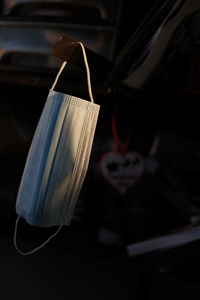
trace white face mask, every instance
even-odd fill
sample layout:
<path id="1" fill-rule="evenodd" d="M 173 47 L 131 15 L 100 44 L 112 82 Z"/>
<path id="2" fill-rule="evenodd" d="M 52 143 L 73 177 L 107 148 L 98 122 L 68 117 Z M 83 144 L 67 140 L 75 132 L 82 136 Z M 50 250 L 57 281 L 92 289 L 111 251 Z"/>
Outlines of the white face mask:
<path id="1" fill-rule="evenodd" d="M 100 106 L 94 103 L 91 89 L 89 68 L 87 62 L 85 50 L 81 43 L 82 50 L 87 72 L 88 88 L 91 102 L 79 98 L 54 91 L 54 88 L 66 62 L 63 63 L 52 87 L 50 91 L 39 122 L 29 151 L 17 198 L 16 209 L 18 216 L 15 229 L 14 242 L 16 249 L 22 254 L 26 255 L 35 252 L 46 244 L 60 230 L 63 225 L 69 225 L 87 170 Z M 16 241 L 17 228 L 19 217 L 24 218 L 29 224 L 42 227 L 46 227 L 60 225 L 56 233 L 40 246 L 33 250 L 26 253 L 22 252 L 17 246 Z"/>

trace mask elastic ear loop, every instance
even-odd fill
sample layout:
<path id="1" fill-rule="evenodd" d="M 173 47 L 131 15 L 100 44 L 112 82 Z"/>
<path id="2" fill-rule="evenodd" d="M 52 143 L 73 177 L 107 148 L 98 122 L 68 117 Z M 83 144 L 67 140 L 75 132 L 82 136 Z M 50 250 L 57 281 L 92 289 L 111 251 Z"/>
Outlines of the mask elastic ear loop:
<path id="1" fill-rule="evenodd" d="M 82 49 L 83 56 L 86 69 L 87 77 L 88 90 L 91 102 L 94 103 L 94 101 L 92 93 L 91 85 L 90 70 L 88 64 L 87 57 L 84 46 L 83 45 L 80 41 L 79 43 Z"/>
<path id="2" fill-rule="evenodd" d="M 26 252 L 21 251 L 18 246 L 17 243 L 16 238 L 17 240 L 17 234 L 18 224 L 20 217 L 18 216 L 15 224 L 14 239 L 14 245 L 17 251 L 22 255 L 27 256 L 25 255 L 30 255 L 36 252 L 42 248 L 48 243 L 49 243 L 51 239 L 57 235 L 63 226 L 64 225 L 60 225 L 56 232 L 49 237 L 46 241 L 39 246 L 30 251 Z"/>
<path id="3" fill-rule="evenodd" d="M 88 90 L 91 102 L 94 103 L 93 95 L 92 93 L 91 84 L 90 71 L 88 63 L 87 58 L 86 52 L 84 46 L 81 42 L 78 42 L 80 45 L 82 49 L 83 57 L 86 69 L 87 76 L 87 80 Z M 64 62 L 63 62 L 60 68 L 53 84 L 51 88 L 51 90 L 55 90 L 54 89 L 61 74 L 63 70 L 67 63 L 66 61 Z"/>
<path id="4" fill-rule="evenodd" d="M 63 226 L 64 225 L 60 225 L 55 233 L 50 236 L 46 241 L 39 246 L 30 251 L 26 252 L 21 251 L 18 246 L 17 243 L 17 234 L 18 224 L 20 217 L 18 216 L 15 224 L 14 239 L 14 245 L 17 251 L 22 255 L 28 255 L 32 254 L 36 252 L 45 246 L 51 239 L 57 235 Z M 83 45 L 80 41 L 79 43 L 82 49 L 84 61 L 86 69 L 87 77 L 88 90 L 91 102 L 94 103 L 94 101 L 92 93 L 91 85 L 90 72 L 88 64 L 87 57 L 84 46 Z M 51 90 L 54 90 L 60 75 L 62 72 L 67 63 L 65 60 L 61 66 L 56 77 L 54 82 L 51 88 Z"/>
<path id="5" fill-rule="evenodd" d="M 52 84 L 51 90 L 54 90 L 55 87 L 60 76 L 60 75 L 62 72 L 67 63 L 68 62 L 64 61 L 61 66 L 54 81 L 53 86 Z"/>

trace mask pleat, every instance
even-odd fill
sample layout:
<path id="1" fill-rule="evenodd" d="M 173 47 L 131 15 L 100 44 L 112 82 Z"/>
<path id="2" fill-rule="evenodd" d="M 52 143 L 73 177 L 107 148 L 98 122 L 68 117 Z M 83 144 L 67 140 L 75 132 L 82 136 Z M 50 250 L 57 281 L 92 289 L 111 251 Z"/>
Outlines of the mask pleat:
<path id="1" fill-rule="evenodd" d="M 21 183 L 18 194 L 18 198 L 24 198 L 23 208 L 22 209 L 17 200 L 16 207 L 17 211 L 19 211 L 22 216 L 25 215 L 27 216 L 27 212 L 33 212 L 29 216 L 31 222 L 31 218 L 35 213 L 35 209 L 37 205 L 37 201 L 31 201 L 36 199 L 36 194 L 38 194 L 42 175 L 44 167 L 46 163 L 46 157 L 45 153 L 48 149 L 51 141 L 51 137 L 53 133 L 55 123 L 60 105 L 59 97 L 55 99 L 50 94 L 48 103 L 46 102 L 45 106 L 36 131 L 33 140 L 32 146 L 29 152 L 26 165 L 30 166 L 24 169 L 24 171 Z M 39 129 L 46 127 L 46 130 L 41 130 Z M 37 151 L 37 155 L 33 155 L 34 152 Z M 21 187 L 23 182 L 23 188 Z"/>
<path id="2" fill-rule="evenodd" d="M 65 197 L 66 190 L 70 180 L 74 165 L 74 161 L 77 154 L 78 145 L 80 137 L 82 125 L 84 121 L 85 115 L 83 109 L 77 106 L 72 104 L 70 100 L 70 96 L 63 102 L 62 106 L 62 110 L 64 110 L 63 106 L 67 105 L 65 104 L 67 99 L 69 103 L 69 108 L 66 113 L 63 123 L 62 129 L 59 137 L 57 146 L 52 165 L 51 172 L 49 175 L 49 180 L 46 189 L 45 202 L 43 199 L 44 205 L 44 219 L 46 212 L 51 218 L 51 216 L 56 220 L 62 222 L 60 219 L 60 212 L 63 206 L 63 202 L 66 200 Z"/>
<path id="3" fill-rule="evenodd" d="M 65 201 L 65 206 L 62 213 L 64 216 L 65 221 L 64 222 L 66 225 L 70 223 L 71 219 L 76 203 L 77 198 L 80 192 L 80 190 L 84 180 L 88 166 L 89 159 L 93 140 L 94 134 L 94 130 L 96 126 L 98 111 L 97 106 L 93 104 L 89 103 L 88 104 L 85 121 L 81 135 L 82 135 L 82 142 L 80 141 L 79 149 L 79 154 L 76 159 L 77 165 L 76 169 L 72 177 L 71 182 L 71 187 L 69 191 L 67 191 L 66 196 L 67 201 Z"/>

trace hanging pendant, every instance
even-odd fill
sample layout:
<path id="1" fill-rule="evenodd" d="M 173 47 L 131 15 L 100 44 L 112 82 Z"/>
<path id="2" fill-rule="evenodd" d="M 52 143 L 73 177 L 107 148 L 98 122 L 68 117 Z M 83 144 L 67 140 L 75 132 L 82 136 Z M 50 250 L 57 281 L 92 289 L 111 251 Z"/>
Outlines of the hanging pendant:
<path id="1" fill-rule="evenodd" d="M 125 143 L 122 147 L 122 144 L 117 133 L 116 126 L 116 117 L 117 116 L 113 115 L 112 120 L 112 130 L 116 148 L 116 150 L 110 150 L 103 154 L 100 160 L 99 165 L 99 169 L 100 173 L 105 181 L 107 183 L 117 191 L 120 195 L 124 195 L 140 178 L 142 175 L 144 167 L 144 161 L 142 155 L 135 151 L 128 150 L 131 134 L 131 127 L 129 127 L 127 138 Z"/>
<path id="2" fill-rule="evenodd" d="M 130 151 L 123 154 L 116 151 L 109 151 L 103 155 L 101 159 L 99 164 L 100 172 L 105 181 L 114 188 L 122 195 L 123 195 L 138 181 L 141 176 L 143 172 L 144 165 L 142 156 L 138 153 L 134 151 Z"/>

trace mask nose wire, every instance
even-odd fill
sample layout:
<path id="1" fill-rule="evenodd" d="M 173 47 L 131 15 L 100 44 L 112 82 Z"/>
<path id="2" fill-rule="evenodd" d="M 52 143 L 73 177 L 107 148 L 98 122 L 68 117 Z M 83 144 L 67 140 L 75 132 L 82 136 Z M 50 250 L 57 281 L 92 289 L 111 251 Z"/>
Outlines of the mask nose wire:
<path id="1" fill-rule="evenodd" d="M 46 241 L 39 246 L 30 251 L 26 252 L 21 251 L 18 246 L 17 243 L 17 233 L 18 225 L 20 217 L 18 216 L 15 223 L 14 238 L 14 245 L 16 250 L 22 255 L 28 255 L 32 254 L 36 252 L 45 246 L 51 239 L 57 235 L 63 226 L 64 225 L 60 225 L 55 233 L 50 236 Z M 89 66 L 88 64 L 87 57 L 84 46 L 83 45 L 81 42 L 78 42 L 80 45 L 82 49 L 83 56 L 86 69 L 87 77 L 88 90 L 91 102 L 94 103 L 93 95 L 92 94 L 91 83 Z M 56 77 L 54 82 L 51 88 L 51 90 L 54 90 L 55 87 L 60 76 L 60 75 L 62 72 L 67 63 L 65 60 L 61 66 Z"/>
<path id="2" fill-rule="evenodd" d="M 92 92 L 91 84 L 90 71 L 89 67 L 86 53 L 84 45 L 80 42 L 78 42 L 80 45 L 82 49 L 83 57 L 86 69 L 87 79 L 88 90 L 91 102 L 94 103 L 94 100 Z M 61 66 L 55 79 L 51 88 L 51 90 L 55 90 L 54 89 L 61 74 L 67 63 L 68 62 L 64 61 Z"/>

